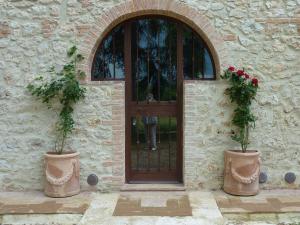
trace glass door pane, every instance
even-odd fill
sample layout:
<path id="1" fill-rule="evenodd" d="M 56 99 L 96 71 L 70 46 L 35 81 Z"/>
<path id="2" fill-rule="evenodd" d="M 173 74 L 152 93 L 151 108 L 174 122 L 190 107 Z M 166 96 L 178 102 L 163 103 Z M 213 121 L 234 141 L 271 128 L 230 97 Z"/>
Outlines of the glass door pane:
<path id="1" fill-rule="evenodd" d="M 133 22 L 132 27 L 132 68 L 133 72 L 132 77 L 133 83 L 132 87 L 133 93 L 133 101 L 142 102 L 149 102 L 149 98 L 151 97 L 153 101 L 157 102 L 162 101 L 176 101 L 177 81 L 177 50 L 176 46 L 177 42 L 177 35 L 176 24 L 167 20 L 159 19 L 142 19 Z"/>
<path id="2" fill-rule="evenodd" d="M 133 181 L 167 181 L 175 181 L 178 175 L 177 164 L 178 137 L 177 136 L 177 115 L 178 111 L 177 98 L 177 40 L 178 24 L 169 20 L 158 17 L 141 19 L 131 22 L 131 55 L 132 59 L 131 64 L 131 85 L 132 97 L 130 100 L 130 132 L 131 136 L 130 155 L 130 175 Z"/>
<path id="3" fill-rule="evenodd" d="M 135 171 L 146 171 L 151 172 L 168 171 L 172 171 L 176 170 L 177 144 L 177 121 L 175 117 L 146 116 L 138 116 L 136 117 L 132 117 L 131 124 L 131 131 L 132 135 L 131 144 L 131 169 Z"/>

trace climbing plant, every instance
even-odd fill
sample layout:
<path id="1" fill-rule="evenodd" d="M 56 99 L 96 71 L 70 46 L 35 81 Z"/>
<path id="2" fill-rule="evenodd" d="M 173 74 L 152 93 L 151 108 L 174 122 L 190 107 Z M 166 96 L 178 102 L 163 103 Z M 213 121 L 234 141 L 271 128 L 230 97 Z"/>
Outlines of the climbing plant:
<path id="1" fill-rule="evenodd" d="M 255 97 L 257 93 L 258 87 L 258 79 L 253 77 L 252 77 L 243 70 L 237 70 L 231 65 L 224 73 L 221 78 L 229 81 L 230 87 L 225 90 L 225 94 L 229 96 L 231 102 L 236 104 L 233 117 L 232 122 L 237 128 L 237 132 L 232 135 L 232 139 L 240 143 L 243 152 L 246 152 L 249 142 L 249 132 L 250 128 L 254 128 L 256 119 L 254 115 L 251 111 L 251 104 Z"/>
<path id="2" fill-rule="evenodd" d="M 82 71 L 76 69 L 77 63 L 83 60 L 83 56 L 77 53 L 77 49 L 75 45 L 67 51 L 67 55 L 69 62 L 65 64 L 61 70 L 57 71 L 52 66 L 48 72 L 52 75 L 50 79 L 46 79 L 45 76 L 39 76 L 31 83 L 26 87 L 32 95 L 38 97 L 36 98 L 40 100 L 47 105 L 49 109 L 54 109 L 58 114 L 58 120 L 56 124 L 57 137 L 55 143 L 55 150 L 57 154 L 62 154 L 64 150 L 66 138 L 71 134 L 74 129 L 75 122 L 72 115 L 74 110 L 73 107 L 77 102 L 85 97 L 86 89 L 80 86 L 78 79 L 85 77 L 85 73 Z M 59 103 L 59 107 L 55 107 L 57 103 Z"/>

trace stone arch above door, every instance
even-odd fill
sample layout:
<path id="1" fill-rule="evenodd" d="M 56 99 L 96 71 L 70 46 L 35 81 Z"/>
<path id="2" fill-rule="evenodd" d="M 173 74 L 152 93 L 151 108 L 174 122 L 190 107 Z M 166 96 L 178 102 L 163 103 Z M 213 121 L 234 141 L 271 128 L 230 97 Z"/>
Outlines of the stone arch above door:
<path id="1" fill-rule="evenodd" d="M 109 31 L 118 24 L 128 19 L 143 15 L 164 15 L 182 21 L 194 29 L 206 43 L 212 54 L 216 68 L 217 78 L 221 71 L 221 65 L 224 64 L 224 60 L 226 57 L 223 46 L 223 40 L 221 36 L 211 24 L 207 17 L 201 13 L 201 11 L 188 5 L 175 0 L 126 0 L 126 1 L 103 11 L 99 18 L 92 26 L 87 33 L 85 39 L 81 45 L 80 43 L 79 50 L 85 59 L 80 65 L 80 69 L 88 74 L 86 80 L 90 80 L 91 69 L 94 56 L 99 44 Z"/>

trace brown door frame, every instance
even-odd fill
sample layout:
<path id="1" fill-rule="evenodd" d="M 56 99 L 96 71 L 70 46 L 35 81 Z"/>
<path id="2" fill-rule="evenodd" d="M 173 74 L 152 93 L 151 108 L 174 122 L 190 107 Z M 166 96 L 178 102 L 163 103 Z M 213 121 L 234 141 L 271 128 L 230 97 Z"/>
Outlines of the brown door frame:
<path id="1" fill-rule="evenodd" d="M 177 27 L 177 103 L 178 105 L 177 109 L 178 111 L 177 132 L 179 135 L 178 142 L 177 159 L 178 177 L 178 181 L 183 183 L 183 129 L 183 78 L 183 58 L 184 60 L 183 53 L 183 35 L 182 26 L 178 24 Z"/>
<path id="2" fill-rule="evenodd" d="M 132 59 L 131 52 L 131 23 L 132 22 L 128 21 L 125 23 L 124 30 L 124 47 L 125 69 L 125 132 L 125 177 L 126 183 L 130 183 L 131 161 L 131 140 L 130 142 L 131 136 L 131 125 L 130 112 L 129 108 L 130 106 L 130 102 L 132 98 L 132 92 L 131 88 L 132 78 L 132 72 L 131 63 Z"/>
<path id="3" fill-rule="evenodd" d="M 178 22 L 177 27 L 177 96 L 176 105 L 172 105 L 161 102 L 157 106 L 160 110 L 160 115 L 167 115 L 171 116 L 173 110 L 177 118 L 177 152 L 176 171 L 175 173 L 160 171 L 157 174 L 139 173 L 139 178 L 143 177 L 145 181 L 172 181 L 183 182 L 183 111 L 183 38 L 182 27 Z M 157 111 L 155 107 L 144 104 L 139 104 L 137 108 L 135 104 L 132 104 L 132 66 L 131 43 L 131 21 L 126 21 L 124 27 L 124 38 L 125 76 L 125 128 L 126 132 L 125 137 L 125 177 L 127 184 L 134 180 L 136 176 L 131 171 L 131 117 L 133 113 L 136 115 L 141 114 L 144 108 L 148 108 L 147 113 L 154 115 Z M 161 174 L 164 178 L 162 180 L 159 174 Z"/>

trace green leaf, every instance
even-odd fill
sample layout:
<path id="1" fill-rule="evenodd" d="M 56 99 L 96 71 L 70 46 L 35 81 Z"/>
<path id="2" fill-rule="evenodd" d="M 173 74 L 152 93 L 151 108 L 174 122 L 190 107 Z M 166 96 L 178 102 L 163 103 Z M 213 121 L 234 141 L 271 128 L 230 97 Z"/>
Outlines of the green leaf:
<path id="1" fill-rule="evenodd" d="M 51 66 L 48 70 L 47 72 L 51 73 L 55 72 L 55 67 L 53 66 Z"/>
<path id="2" fill-rule="evenodd" d="M 31 92 L 34 90 L 34 85 L 30 84 L 28 84 L 26 88 Z"/>
<path id="3" fill-rule="evenodd" d="M 246 151 L 247 147 L 249 143 L 249 129 L 255 127 L 255 122 L 256 118 L 251 111 L 251 105 L 253 100 L 254 100 L 257 93 L 257 87 L 253 86 L 250 81 L 236 75 L 236 73 L 226 70 L 221 77 L 222 79 L 226 79 L 230 86 L 226 88 L 224 93 L 229 96 L 232 103 L 236 105 L 232 119 L 232 124 L 236 126 L 238 132 L 234 135 L 232 135 L 232 139 L 240 143 L 243 151 Z"/>
<path id="4" fill-rule="evenodd" d="M 72 57 L 77 50 L 77 47 L 76 46 L 72 46 L 67 52 L 67 56 L 70 57 Z"/>
<path id="5" fill-rule="evenodd" d="M 62 153 L 64 149 L 66 139 L 73 131 L 75 122 L 72 116 L 73 112 L 73 105 L 85 97 L 86 89 L 81 87 L 77 79 L 78 71 L 75 71 L 75 66 L 76 68 L 74 57 L 69 62 L 64 65 L 62 70 L 56 73 L 53 66 L 48 72 L 53 72 L 58 76 L 54 76 L 50 81 L 44 81 L 42 76 L 36 78 L 35 81 L 39 81 L 38 84 L 31 84 L 27 85 L 27 88 L 33 96 L 35 96 L 44 103 L 46 104 L 49 109 L 54 109 L 53 105 L 58 102 L 61 104 L 60 107 L 58 122 L 56 124 L 57 138 L 55 142 L 56 151 L 59 153 Z M 68 56 L 70 57 L 74 56 L 77 48 L 74 46 L 68 50 Z M 76 55 L 77 59 L 81 59 L 83 57 Z M 85 73 L 81 72 L 79 73 L 82 75 Z"/>
<path id="6" fill-rule="evenodd" d="M 78 73 L 77 71 L 79 79 L 84 79 L 86 76 L 85 72 L 78 70 Z"/>
<path id="7" fill-rule="evenodd" d="M 83 60 L 84 58 L 81 54 L 77 54 L 76 57 L 77 62 L 79 62 Z"/>

